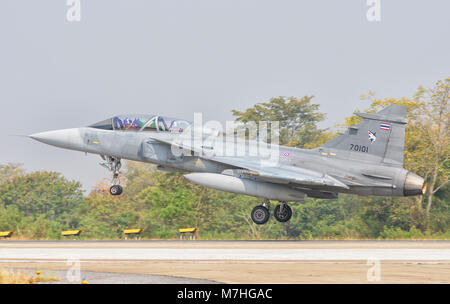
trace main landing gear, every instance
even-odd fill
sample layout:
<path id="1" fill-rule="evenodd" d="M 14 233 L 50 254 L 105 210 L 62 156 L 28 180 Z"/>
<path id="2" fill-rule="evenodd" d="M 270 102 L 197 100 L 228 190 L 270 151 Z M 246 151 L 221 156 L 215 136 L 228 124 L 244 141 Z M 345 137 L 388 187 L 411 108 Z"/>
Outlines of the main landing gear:
<path id="1" fill-rule="evenodd" d="M 254 223 L 260 225 L 264 224 L 270 219 L 270 214 L 269 210 L 270 206 L 269 200 L 265 199 L 261 205 L 257 206 L 253 209 L 251 213 L 251 217 Z M 274 212 L 274 216 L 278 222 L 285 222 L 289 221 L 292 216 L 292 210 L 290 206 L 285 202 L 280 202 L 280 204 L 275 207 Z"/>
<path id="2" fill-rule="evenodd" d="M 286 203 L 284 202 L 280 202 L 280 204 L 275 207 L 274 214 L 275 219 L 280 222 L 285 222 L 289 221 L 292 216 L 292 210 L 290 206 Z"/>
<path id="3" fill-rule="evenodd" d="M 109 190 L 110 194 L 114 196 L 122 194 L 123 190 L 122 186 L 120 185 L 119 172 L 119 171 L 121 167 L 121 159 L 110 156 L 107 156 L 101 155 L 102 159 L 106 161 L 102 163 L 99 163 L 104 167 L 106 168 L 113 173 L 113 175 L 111 183 L 112 185 Z"/>
<path id="4" fill-rule="evenodd" d="M 251 217 L 254 223 L 260 225 L 264 224 L 269 220 L 270 216 L 270 215 L 269 211 L 267 207 L 263 205 L 259 205 L 259 206 L 254 207 L 251 213 Z"/>

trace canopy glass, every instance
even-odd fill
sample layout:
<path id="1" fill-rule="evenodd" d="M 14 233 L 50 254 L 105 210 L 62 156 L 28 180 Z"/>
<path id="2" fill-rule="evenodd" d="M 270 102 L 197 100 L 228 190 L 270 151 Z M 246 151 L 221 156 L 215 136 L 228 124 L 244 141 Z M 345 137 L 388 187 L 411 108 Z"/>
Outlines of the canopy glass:
<path id="1" fill-rule="evenodd" d="M 132 114 L 130 115 L 120 115 L 101 121 L 89 126 L 93 128 L 108 130 L 140 131 L 149 131 L 172 132 L 183 132 L 191 123 L 186 120 L 163 116 L 153 115 Z"/>

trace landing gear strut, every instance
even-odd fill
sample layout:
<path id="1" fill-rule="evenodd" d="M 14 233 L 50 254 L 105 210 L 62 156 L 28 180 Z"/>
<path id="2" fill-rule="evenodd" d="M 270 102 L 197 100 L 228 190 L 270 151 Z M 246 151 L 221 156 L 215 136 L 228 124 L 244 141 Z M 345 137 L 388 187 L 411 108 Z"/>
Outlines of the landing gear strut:
<path id="1" fill-rule="evenodd" d="M 101 155 L 102 159 L 106 161 L 102 163 L 99 164 L 106 168 L 113 173 L 112 181 L 111 182 L 112 186 L 110 188 L 110 194 L 114 196 L 122 194 L 123 190 L 122 186 L 120 184 L 119 174 L 120 172 L 119 171 L 121 167 L 121 159 L 110 156 L 107 156 Z"/>

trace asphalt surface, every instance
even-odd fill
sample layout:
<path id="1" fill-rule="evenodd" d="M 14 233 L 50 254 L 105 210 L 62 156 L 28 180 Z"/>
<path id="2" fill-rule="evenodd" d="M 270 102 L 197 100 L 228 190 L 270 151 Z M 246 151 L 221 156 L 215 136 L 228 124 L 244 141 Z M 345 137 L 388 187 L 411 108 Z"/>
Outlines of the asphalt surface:
<path id="1" fill-rule="evenodd" d="M 88 284 L 216 284 L 220 282 L 208 280 L 159 275 L 141 274 L 128 274 L 122 273 L 100 272 L 80 270 L 78 273 L 69 268 L 68 270 L 43 270 L 41 276 L 43 278 L 51 278 L 51 281 L 43 282 L 38 284 L 80 284 L 84 281 Z M 25 273 L 31 277 L 35 277 L 35 269 L 29 269 L 5 268 L 5 270 L 12 271 L 19 271 Z"/>
<path id="2" fill-rule="evenodd" d="M 59 279 L 59 283 L 79 283 L 79 279 L 70 281 L 67 276 L 75 263 L 79 263 L 80 277 L 91 283 L 212 283 L 216 282 L 235 283 L 372 283 L 369 279 L 374 265 L 379 265 L 383 283 L 450 283 L 450 241 L 175 241 L 42 241 L 26 241 L 0 240 L 0 267 L 8 268 L 53 271 Z"/>
<path id="3" fill-rule="evenodd" d="M 341 261 L 374 259 L 381 260 L 400 260 L 442 261 L 450 260 L 450 242 L 445 241 L 433 242 L 420 241 L 416 242 L 366 242 L 362 241 L 322 242 L 253 242 L 249 241 L 239 242 L 218 242 L 202 241 L 192 242 L 162 241 L 140 241 L 136 242 L 124 241 L 115 242 L 55 241 L 44 242 L 2 241 L 0 245 L 0 262 L 14 261 L 62 261 L 74 259 L 85 261 L 143 261 L 147 260 L 192 261 L 206 260 L 211 261 L 231 260 L 236 261 L 248 260 L 261 261 L 288 261 L 337 260 Z"/>

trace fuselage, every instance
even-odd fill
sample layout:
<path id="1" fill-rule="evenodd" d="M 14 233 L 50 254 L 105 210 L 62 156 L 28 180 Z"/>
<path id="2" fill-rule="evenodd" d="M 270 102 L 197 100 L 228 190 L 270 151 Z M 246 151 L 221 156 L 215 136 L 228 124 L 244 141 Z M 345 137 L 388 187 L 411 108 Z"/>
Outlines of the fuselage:
<path id="1" fill-rule="evenodd" d="M 335 198 L 337 193 L 348 193 L 362 195 L 395 196 L 416 195 L 420 193 L 424 184 L 423 179 L 397 165 L 375 163 L 364 156 L 357 160 L 351 159 L 350 154 L 345 151 L 314 149 L 309 150 L 283 146 L 271 145 L 270 149 L 276 149 L 279 156 L 277 160 L 280 166 L 288 167 L 293 171 L 305 169 L 338 179 L 348 185 L 347 189 L 339 188 L 325 188 L 314 191 L 293 185 L 285 184 L 286 189 L 296 189 L 312 197 Z M 95 154 L 111 156 L 117 158 L 156 164 L 161 170 L 187 172 L 203 172 L 220 174 L 229 169 L 234 169 L 229 165 L 187 153 L 180 155 L 173 153 L 173 148 L 154 138 L 162 137 L 167 141 L 180 135 L 172 132 L 148 131 L 106 130 L 93 127 L 84 127 L 80 128 L 66 129 L 33 134 L 30 137 L 41 142 L 62 148 Z M 262 157 L 245 155 L 242 159 Z"/>

